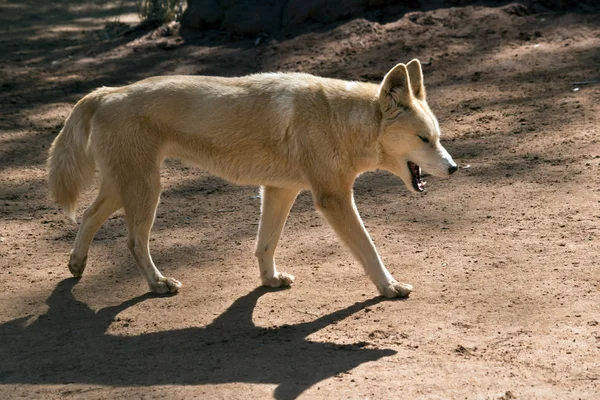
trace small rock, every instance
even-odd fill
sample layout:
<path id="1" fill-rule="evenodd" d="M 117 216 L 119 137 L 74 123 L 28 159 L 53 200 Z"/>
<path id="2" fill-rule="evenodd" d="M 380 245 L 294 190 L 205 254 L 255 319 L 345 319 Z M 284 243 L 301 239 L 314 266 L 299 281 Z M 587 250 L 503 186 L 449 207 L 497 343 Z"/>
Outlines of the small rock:
<path id="1" fill-rule="evenodd" d="M 519 39 L 525 41 L 530 41 L 531 39 L 531 34 L 530 34 L 526 32 L 520 32 L 519 35 Z"/>
<path id="2" fill-rule="evenodd" d="M 529 15 L 531 13 L 530 12 L 526 5 L 517 3 L 513 3 L 506 6 L 502 8 L 503 11 L 510 15 L 523 16 Z"/>
<path id="3" fill-rule="evenodd" d="M 469 348 L 459 344 L 455 349 L 454 351 L 462 355 L 468 355 L 466 356 L 473 355 L 473 352 L 477 350 L 477 348 L 476 347 L 472 348 Z"/>
<path id="4" fill-rule="evenodd" d="M 499 397 L 498 400 L 510 400 L 518 398 L 510 391 L 506 391 L 505 394 Z"/>

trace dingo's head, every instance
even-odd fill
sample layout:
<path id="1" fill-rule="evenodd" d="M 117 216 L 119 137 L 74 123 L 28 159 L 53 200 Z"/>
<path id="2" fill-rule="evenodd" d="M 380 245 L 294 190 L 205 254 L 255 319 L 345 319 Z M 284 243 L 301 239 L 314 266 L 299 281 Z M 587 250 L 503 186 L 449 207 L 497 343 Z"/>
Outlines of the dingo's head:
<path id="1" fill-rule="evenodd" d="M 379 101 L 382 113 L 382 130 L 379 139 L 381 146 L 381 153 L 380 167 L 389 171 L 400 177 L 409 189 L 415 192 L 423 192 L 425 183 L 421 179 L 421 167 L 432 175 L 444 177 L 453 173 L 457 170 L 457 166 L 450 155 L 440 143 L 440 129 L 436 118 L 430 109 L 426 101 L 421 64 L 416 58 L 406 64 L 398 64 L 385 75 L 379 90 Z"/>

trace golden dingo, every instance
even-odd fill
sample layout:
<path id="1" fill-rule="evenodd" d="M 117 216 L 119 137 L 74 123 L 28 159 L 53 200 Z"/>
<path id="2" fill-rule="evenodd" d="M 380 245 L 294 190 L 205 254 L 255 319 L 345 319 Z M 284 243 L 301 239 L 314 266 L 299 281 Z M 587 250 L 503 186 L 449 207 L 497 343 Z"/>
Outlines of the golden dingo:
<path id="1" fill-rule="evenodd" d="M 400 177 L 412 192 L 424 191 L 420 173 L 422 167 L 435 176 L 448 176 L 457 170 L 456 164 L 441 144 L 438 122 L 427 104 L 420 62 L 416 59 L 406 64 L 398 64 L 387 73 L 380 85 L 323 78 L 301 73 L 266 73 L 237 78 L 194 76 L 174 76 L 154 77 L 123 87 L 98 89 L 78 102 L 51 148 L 48 162 L 50 193 L 73 220 L 78 196 L 82 189 L 93 181 L 95 166 L 99 170 L 100 186 L 96 201 L 85 211 L 70 257 L 69 268 L 73 275 L 81 276 L 85 269 L 89 245 L 98 229 L 113 212 L 123 207 L 128 225 L 129 248 L 152 291 L 159 293 L 177 292 L 181 285 L 177 280 L 163 276 L 153 263 L 149 250 L 149 237 L 161 191 L 159 168 L 166 157 L 175 157 L 194 164 L 233 183 L 262 185 L 262 203 L 256 250 L 262 284 L 273 287 L 292 284 L 294 277 L 275 268 L 274 253 L 290 209 L 300 190 L 311 190 L 316 207 L 358 260 L 381 294 L 388 297 L 407 297 L 412 289 L 411 285 L 397 282 L 384 266 L 359 216 L 353 200 L 353 184 L 357 176 L 365 171 L 384 169 Z"/>

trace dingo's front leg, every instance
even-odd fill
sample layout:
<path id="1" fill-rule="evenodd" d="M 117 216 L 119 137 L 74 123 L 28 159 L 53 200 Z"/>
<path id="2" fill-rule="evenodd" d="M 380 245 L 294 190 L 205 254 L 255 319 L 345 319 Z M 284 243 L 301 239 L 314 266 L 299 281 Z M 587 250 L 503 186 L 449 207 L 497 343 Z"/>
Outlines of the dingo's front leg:
<path id="1" fill-rule="evenodd" d="M 294 202 L 299 191 L 295 189 L 288 189 L 272 187 L 262 187 L 261 216 L 255 254 L 258 259 L 261 279 L 263 285 L 271 287 L 289 286 L 295 279 L 292 275 L 282 272 L 277 271 L 274 259 L 274 253 L 290 210 Z"/>
<path id="2" fill-rule="evenodd" d="M 362 265 L 364 269 L 381 294 L 387 297 L 407 297 L 413 289 L 411 285 L 397 282 L 385 267 L 382 262 L 373 243 L 366 230 L 355 207 L 352 191 L 347 190 L 341 193 L 333 193 L 313 191 L 315 202 L 317 208 Z"/>

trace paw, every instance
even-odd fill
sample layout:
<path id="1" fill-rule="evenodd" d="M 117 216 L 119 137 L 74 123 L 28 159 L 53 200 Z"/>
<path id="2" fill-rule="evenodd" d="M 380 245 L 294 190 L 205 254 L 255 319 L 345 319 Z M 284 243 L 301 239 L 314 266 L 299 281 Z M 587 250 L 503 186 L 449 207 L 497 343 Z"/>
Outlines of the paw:
<path id="1" fill-rule="evenodd" d="M 155 284 L 150 285 L 151 291 L 158 294 L 177 293 L 182 286 L 182 284 L 177 280 L 173 278 L 164 277 L 159 279 Z"/>
<path id="2" fill-rule="evenodd" d="M 381 288 L 379 290 L 382 295 L 389 298 L 405 298 L 409 296 L 413 289 L 412 285 L 409 284 L 396 282 L 394 281 L 388 285 Z"/>
<path id="3" fill-rule="evenodd" d="M 80 277 L 82 276 L 86 266 L 87 260 L 87 255 L 81 260 L 74 256 L 73 252 L 71 250 L 68 266 L 70 271 L 74 277 Z"/>
<path id="4" fill-rule="evenodd" d="M 275 288 L 283 286 L 289 286 L 293 283 L 295 279 L 293 275 L 282 272 L 278 272 L 272 277 L 262 277 L 262 282 L 263 286 L 267 286 L 270 287 Z"/>

